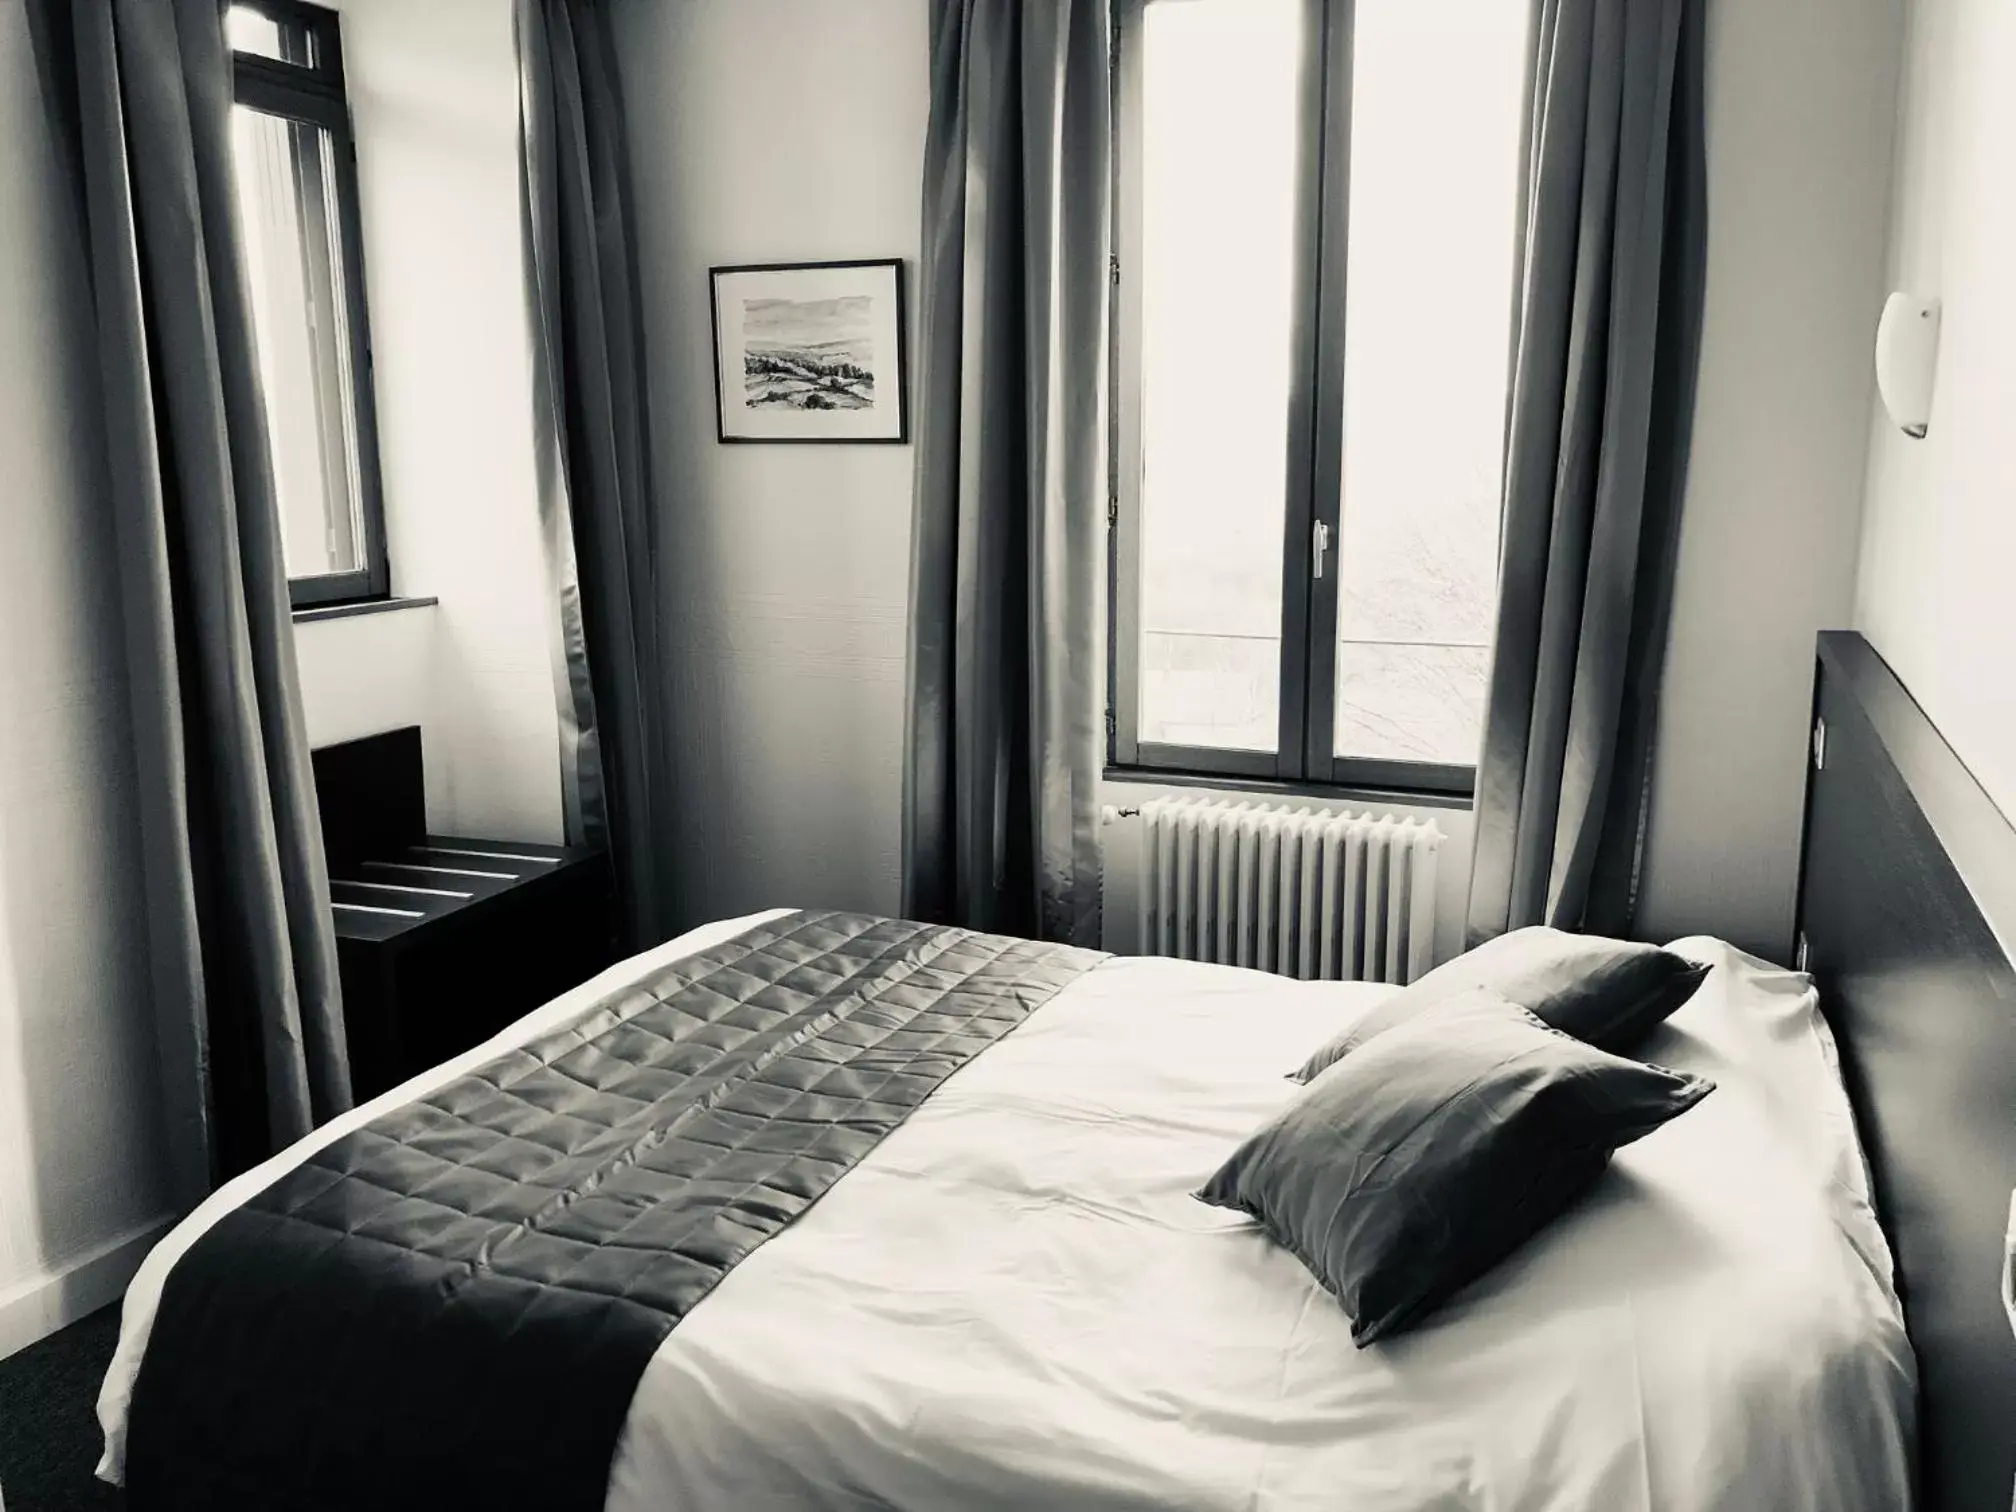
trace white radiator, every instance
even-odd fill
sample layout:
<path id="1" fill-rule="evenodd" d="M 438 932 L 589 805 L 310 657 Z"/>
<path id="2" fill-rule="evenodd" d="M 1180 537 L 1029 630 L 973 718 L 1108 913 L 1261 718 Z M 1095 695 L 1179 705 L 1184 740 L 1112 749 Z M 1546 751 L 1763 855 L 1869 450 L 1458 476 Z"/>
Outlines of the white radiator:
<path id="1" fill-rule="evenodd" d="M 1432 965 L 1437 857 L 1443 834 L 1428 820 L 1321 810 L 1284 804 L 1181 797 L 1147 800 L 1137 809 L 1106 808 L 1107 825 L 1139 825 L 1138 846 L 1107 844 L 1107 866 L 1133 866 L 1141 953 L 1254 967 L 1294 977 L 1408 983 Z M 1128 889 L 1109 876 L 1108 898 L 1118 903 Z"/>

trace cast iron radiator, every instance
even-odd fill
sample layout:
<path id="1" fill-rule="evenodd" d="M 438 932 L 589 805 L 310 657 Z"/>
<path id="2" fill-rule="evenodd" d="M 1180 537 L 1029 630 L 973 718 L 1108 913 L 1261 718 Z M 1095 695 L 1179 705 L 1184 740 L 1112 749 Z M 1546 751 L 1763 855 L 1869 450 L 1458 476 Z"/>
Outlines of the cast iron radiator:
<path id="1" fill-rule="evenodd" d="M 1148 800 L 1135 809 L 1106 808 L 1108 826 L 1135 820 L 1132 844 L 1114 844 L 1125 826 L 1106 839 L 1108 928 L 1131 912 L 1139 922 L 1133 948 L 1141 953 L 1253 967 L 1293 977 L 1409 983 L 1433 965 L 1437 864 L 1443 835 L 1431 821 L 1251 800 L 1230 801 L 1192 796 Z M 1126 944 L 1109 933 L 1107 941 L 1125 950 Z"/>

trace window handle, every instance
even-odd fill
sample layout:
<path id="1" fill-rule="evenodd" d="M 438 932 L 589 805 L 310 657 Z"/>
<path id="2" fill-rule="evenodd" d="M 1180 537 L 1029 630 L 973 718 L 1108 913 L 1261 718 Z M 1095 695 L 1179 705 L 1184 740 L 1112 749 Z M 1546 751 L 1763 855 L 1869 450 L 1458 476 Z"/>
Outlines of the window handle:
<path id="1" fill-rule="evenodd" d="M 1320 581 L 1324 576 L 1331 535 L 1330 527 L 1324 521 L 1318 520 L 1313 524 L 1312 537 L 1312 577 Z"/>

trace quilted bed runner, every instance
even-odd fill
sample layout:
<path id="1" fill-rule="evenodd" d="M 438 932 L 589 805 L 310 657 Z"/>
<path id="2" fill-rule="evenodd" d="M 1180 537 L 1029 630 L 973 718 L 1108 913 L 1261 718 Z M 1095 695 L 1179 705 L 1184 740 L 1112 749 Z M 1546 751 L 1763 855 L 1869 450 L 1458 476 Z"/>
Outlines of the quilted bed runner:
<path id="1" fill-rule="evenodd" d="M 645 1365 L 668 1333 L 743 1257 L 806 1210 L 946 1079 L 1104 957 L 1093 951 L 845 913 L 804 912 L 779 918 L 622 985 L 577 1019 L 330 1144 L 206 1232 L 170 1272 L 134 1394 L 126 1459 L 129 1505 L 149 1509 L 599 1508 L 628 1406 Z"/>

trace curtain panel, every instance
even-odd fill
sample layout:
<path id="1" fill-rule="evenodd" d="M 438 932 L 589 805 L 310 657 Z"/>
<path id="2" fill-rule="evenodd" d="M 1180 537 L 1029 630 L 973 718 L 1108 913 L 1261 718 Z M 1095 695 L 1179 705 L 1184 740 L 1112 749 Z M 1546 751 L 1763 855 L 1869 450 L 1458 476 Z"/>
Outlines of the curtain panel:
<path id="1" fill-rule="evenodd" d="M 561 728 L 563 804 L 568 840 L 608 848 L 614 865 L 628 949 L 643 949 L 676 929 L 663 860 L 668 704 L 660 653 L 657 540 L 649 449 L 649 412 L 618 72 L 605 8 L 588 0 L 517 0 L 515 15 L 521 90 L 520 163 L 534 386 L 535 449 Z"/>
<path id="2" fill-rule="evenodd" d="M 1627 935 L 1635 912 L 1699 343 L 1706 222 L 1699 0 L 1540 0 L 1535 9 L 1528 133 L 1524 147 L 1521 279 L 1508 424 L 1499 613 L 1476 795 L 1476 842 L 1467 913 L 1470 944 L 1530 923 Z"/>
<path id="3" fill-rule="evenodd" d="M 327 879 L 292 645 L 291 614 L 230 173 L 231 66 L 216 0 L 30 0 L 29 19 L 85 227 L 116 539 L 110 545 L 123 602 L 152 990 L 171 1182 L 183 1207 L 351 1104 Z"/>
<path id="4" fill-rule="evenodd" d="M 1110 15 L 1107 0 L 935 0 L 930 15 L 930 104 L 925 153 L 904 813 L 903 912 L 923 920 L 1096 945 L 1099 931 L 1098 789 L 1103 751 L 1102 667 L 1105 506 L 1108 484 L 1106 365 L 1110 292 Z"/>

